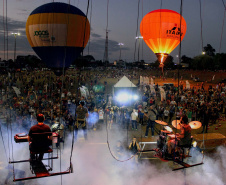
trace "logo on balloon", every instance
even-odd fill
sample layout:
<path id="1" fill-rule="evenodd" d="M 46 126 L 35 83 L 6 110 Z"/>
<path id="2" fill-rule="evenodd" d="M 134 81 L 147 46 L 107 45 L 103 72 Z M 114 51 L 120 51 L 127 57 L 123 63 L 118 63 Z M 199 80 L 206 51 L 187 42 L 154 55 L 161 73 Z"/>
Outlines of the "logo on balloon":
<path id="1" fill-rule="evenodd" d="M 172 29 L 166 30 L 166 33 L 168 37 L 176 37 L 174 36 L 178 37 L 177 36 L 179 37 L 181 33 L 181 37 L 183 34 L 181 31 L 181 29 L 176 26 L 175 25 Z"/>
<path id="2" fill-rule="evenodd" d="M 41 31 L 34 31 L 34 36 L 38 36 L 42 38 L 46 38 L 49 37 L 49 33 L 48 30 L 43 30 Z"/>

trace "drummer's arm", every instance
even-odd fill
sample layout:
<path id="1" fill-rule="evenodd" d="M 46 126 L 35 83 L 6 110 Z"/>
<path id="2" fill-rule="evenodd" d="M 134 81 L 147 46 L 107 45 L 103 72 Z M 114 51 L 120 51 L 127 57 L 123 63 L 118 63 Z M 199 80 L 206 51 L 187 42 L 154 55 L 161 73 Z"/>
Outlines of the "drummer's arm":
<path id="1" fill-rule="evenodd" d="M 177 136 L 180 138 L 184 138 L 184 130 L 182 126 L 181 131 L 181 133 Z"/>

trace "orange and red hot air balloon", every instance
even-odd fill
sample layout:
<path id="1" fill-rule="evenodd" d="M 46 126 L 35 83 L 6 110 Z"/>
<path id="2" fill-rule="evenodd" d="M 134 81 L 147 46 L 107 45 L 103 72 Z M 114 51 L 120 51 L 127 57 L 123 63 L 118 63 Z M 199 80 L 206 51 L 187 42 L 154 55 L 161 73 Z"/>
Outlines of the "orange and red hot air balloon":
<path id="1" fill-rule="evenodd" d="M 181 41 L 184 37 L 186 32 L 186 23 L 184 18 L 178 13 L 172 10 L 164 9 L 159 9 L 150 12 L 144 16 L 140 24 L 140 31 L 144 41 L 149 47 L 156 55 L 159 61 L 161 66 L 163 67 L 165 59 L 166 59 L 169 53 L 170 53 L 179 45 L 180 41 L 180 34 L 181 36 Z"/>

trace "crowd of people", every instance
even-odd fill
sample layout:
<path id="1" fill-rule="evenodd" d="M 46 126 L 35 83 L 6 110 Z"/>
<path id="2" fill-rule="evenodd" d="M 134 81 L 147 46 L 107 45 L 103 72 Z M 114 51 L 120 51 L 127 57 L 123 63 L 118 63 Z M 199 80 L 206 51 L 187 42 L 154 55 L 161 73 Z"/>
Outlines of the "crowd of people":
<path id="1" fill-rule="evenodd" d="M 10 117 L 11 121 L 21 130 L 27 131 L 36 121 L 36 115 L 40 113 L 44 114 L 46 124 L 52 125 L 57 122 L 63 123 L 66 129 L 71 130 L 75 122 L 76 118 L 75 110 L 81 100 L 85 100 L 85 107 L 87 107 L 89 114 L 87 125 L 89 128 L 96 129 L 98 123 L 107 123 L 109 129 L 111 129 L 113 124 L 120 126 L 125 129 L 132 129 L 136 131 L 138 122 L 142 125 L 146 124 L 152 128 L 154 127 L 154 122 L 150 125 L 148 125 L 148 119 L 145 115 L 152 104 L 156 110 L 156 119 L 165 121 L 170 125 L 174 117 L 180 117 L 185 114 L 188 118 L 189 122 L 195 120 L 200 120 L 203 125 L 203 131 L 207 132 L 207 128 L 208 124 L 215 124 L 220 115 L 225 116 L 226 97 L 225 92 L 226 88 L 224 84 L 219 84 L 214 87 L 204 87 L 204 83 L 197 88 L 195 86 L 188 90 L 181 81 L 179 88 L 174 86 L 166 87 L 165 91 L 166 97 L 162 101 L 158 84 L 154 84 L 155 92 L 138 82 L 139 88 L 138 92 L 141 98 L 128 107 L 118 107 L 109 102 L 109 95 L 106 91 L 98 94 L 92 91 L 92 87 L 100 82 L 100 78 L 105 78 L 105 86 L 108 82 L 108 78 L 119 78 L 126 73 L 130 79 L 136 78 L 139 79 L 139 75 L 143 73 L 141 69 L 136 72 L 133 70 L 125 70 L 125 73 L 121 70 L 109 70 L 103 71 L 99 70 L 90 72 L 86 71 L 78 71 L 68 72 L 65 77 L 57 77 L 50 71 L 39 71 L 20 73 L 16 73 L 16 75 L 10 74 L 1 77 L 0 87 L 1 91 L 0 104 L 3 106 L 1 110 L 4 115 Z M 80 84 L 88 87 L 90 94 L 87 98 L 82 97 L 78 89 Z M 148 136 L 148 130 L 145 135 Z M 152 130 L 152 136 L 154 131 Z"/>

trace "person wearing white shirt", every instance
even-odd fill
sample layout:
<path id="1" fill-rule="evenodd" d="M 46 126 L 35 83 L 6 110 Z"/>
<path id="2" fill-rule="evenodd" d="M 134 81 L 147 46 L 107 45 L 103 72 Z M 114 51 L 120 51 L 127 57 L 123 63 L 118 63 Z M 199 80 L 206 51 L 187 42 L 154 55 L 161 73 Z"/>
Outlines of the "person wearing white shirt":
<path id="1" fill-rule="evenodd" d="M 133 111 L 131 114 L 132 125 L 132 129 L 136 129 L 137 131 L 137 120 L 138 114 L 134 108 Z"/>

